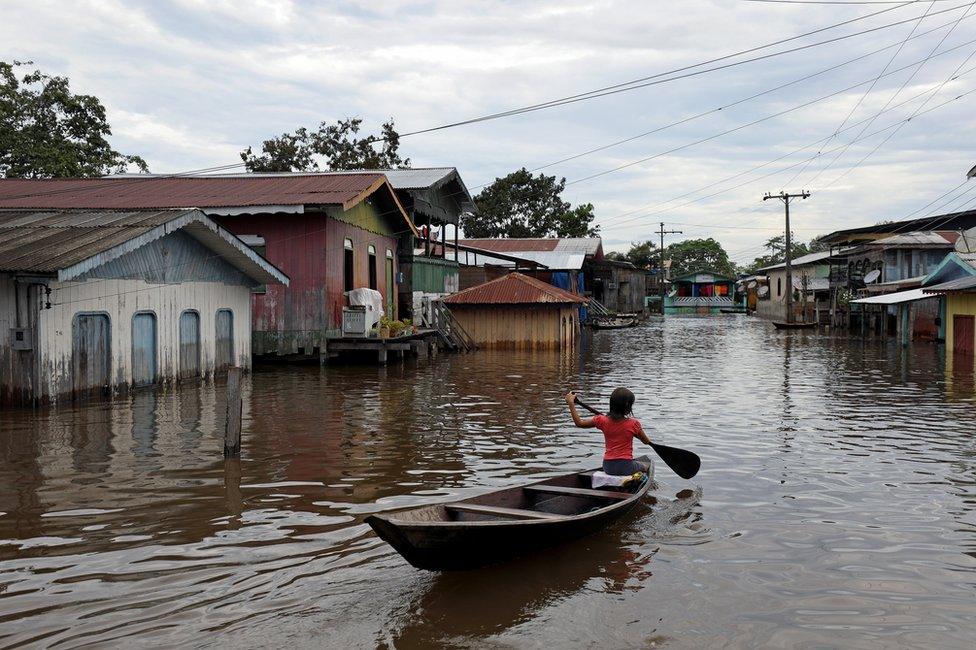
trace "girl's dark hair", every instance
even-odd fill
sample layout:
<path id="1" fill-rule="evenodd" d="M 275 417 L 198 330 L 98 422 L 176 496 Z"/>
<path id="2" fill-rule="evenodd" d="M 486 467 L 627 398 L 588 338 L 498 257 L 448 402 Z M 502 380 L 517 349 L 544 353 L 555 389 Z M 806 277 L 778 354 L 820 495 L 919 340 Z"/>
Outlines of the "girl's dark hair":
<path id="1" fill-rule="evenodd" d="M 632 408 L 635 401 L 635 395 L 628 389 L 620 387 L 614 390 L 610 398 L 609 415 L 612 419 L 619 420 L 625 419 L 631 416 L 632 412 Z"/>

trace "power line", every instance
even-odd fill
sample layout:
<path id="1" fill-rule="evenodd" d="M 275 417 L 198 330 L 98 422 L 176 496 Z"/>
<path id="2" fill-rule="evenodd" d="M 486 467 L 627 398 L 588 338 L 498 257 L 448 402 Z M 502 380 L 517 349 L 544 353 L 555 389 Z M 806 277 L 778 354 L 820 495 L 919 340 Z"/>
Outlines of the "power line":
<path id="1" fill-rule="evenodd" d="M 899 41 L 802 77 L 706 111 L 701 112 L 639 134 L 622 139 L 547 163 L 528 170 L 532 173 L 557 165 L 574 160 L 658 133 L 666 130 L 736 106 L 752 100 L 838 69 L 842 67 L 869 57 L 889 49 L 903 46 L 906 41 Z M 918 34 L 910 35 L 909 40 L 915 40 L 945 27 L 954 25 L 957 21 L 950 21 Z M 485 186 L 483 185 L 474 186 L 473 190 Z"/>
<path id="2" fill-rule="evenodd" d="M 943 35 L 938 44 L 932 49 L 928 55 L 909 76 L 888 100 L 880 111 L 884 111 L 908 85 L 925 65 L 936 53 L 948 37 L 955 29 L 959 22 L 958 20 L 947 33 Z M 835 156 L 822 168 L 815 174 L 808 185 L 811 185 L 840 158 L 849 150 L 850 144 Z M 878 116 L 882 112 L 878 111 L 862 128 L 862 132 L 868 128 Z M 965 18 L 976 2 L 974 2 L 967 8 L 965 13 L 960 17 L 960 21 Z M 968 58 L 953 72 L 954 75 L 969 58 Z"/>
<path id="3" fill-rule="evenodd" d="M 691 77 L 828 44 L 885 29 L 917 20 L 917 17 L 894 22 L 853 33 L 773 53 L 684 74 L 676 74 L 718 62 L 730 59 L 809 36 L 901 8 L 915 2 L 903 2 L 901 4 L 795 36 L 751 48 L 698 63 L 597 89 L 548 101 L 459 121 L 399 134 L 400 138 L 443 130 L 565 105 L 638 89 Z M 954 11 L 967 6 L 963 4 L 932 13 L 933 16 Z"/>
<path id="4" fill-rule="evenodd" d="M 836 129 L 827 143 L 837 136 L 839 132 L 869 95 L 905 46 L 911 39 L 915 32 L 929 12 L 933 8 L 935 3 L 933 1 L 929 6 L 924 15 L 913 26 L 911 31 L 908 35 L 901 43 L 886 64 L 882 70 L 849 111 Z M 814 155 L 783 185 L 792 185 L 796 178 L 805 172 L 810 163 L 820 155 L 819 151 Z M 950 33 L 958 23 L 958 21 L 951 26 Z M 923 60 L 921 65 L 925 65 Z"/>

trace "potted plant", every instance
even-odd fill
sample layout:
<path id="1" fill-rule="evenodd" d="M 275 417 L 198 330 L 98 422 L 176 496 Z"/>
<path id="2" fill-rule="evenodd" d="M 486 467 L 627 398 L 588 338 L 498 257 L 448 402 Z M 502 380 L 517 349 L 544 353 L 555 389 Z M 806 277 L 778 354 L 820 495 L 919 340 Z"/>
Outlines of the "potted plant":
<path id="1" fill-rule="evenodd" d="M 384 316 L 380 318 L 379 327 L 379 338 L 389 338 L 391 335 L 391 320 Z"/>

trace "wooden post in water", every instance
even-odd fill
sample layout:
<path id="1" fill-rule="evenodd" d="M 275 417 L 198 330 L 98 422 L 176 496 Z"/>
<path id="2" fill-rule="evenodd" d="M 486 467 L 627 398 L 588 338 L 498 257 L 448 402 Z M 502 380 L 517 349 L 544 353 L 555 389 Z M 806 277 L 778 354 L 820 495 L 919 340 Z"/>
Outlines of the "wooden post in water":
<path id="1" fill-rule="evenodd" d="M 242 369 L 238 367 L 230 367 L 227 373 L 227 384 L 225 429 L 224 436 L 224 457 L 238 457 L 241 449 L 242 407 L 241 383 L 242 379 Z"/>

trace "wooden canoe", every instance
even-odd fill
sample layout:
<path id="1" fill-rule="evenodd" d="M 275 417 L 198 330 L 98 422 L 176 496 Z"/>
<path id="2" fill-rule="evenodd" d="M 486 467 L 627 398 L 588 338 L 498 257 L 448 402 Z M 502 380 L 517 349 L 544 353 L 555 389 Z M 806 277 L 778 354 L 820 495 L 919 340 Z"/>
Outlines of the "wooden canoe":
<path id="1" fill-rule="evenodd" d="M 535 550 L 565 542 L 602 529 L 631 510 L 648 491 L 652 476 L 648 476 L 630 489 L 592 489 L 592 471 L 568 474 L 516 487 L 504 489 L 460 501 L 434 505 L 387 514 L 370 515 L 365 521 L 379 537 L 391 545 L 414 567 L 429 570 L 467 569 L 494 563 Z"/>
<path id="2" fill-rule="evenodd" d="M 790 329 L 811 329 L 815 328 L 817 324 L 814 322 L 796 322 L 792 323 L 773 321 L 773 326 L 777 329 L 785 330 Z"/>
<path id="3" fill-rule="evenodd" d="M 620 329 L 632 327 L 637 324 L 637 317 L 617 317 L 615 318 L 604 318 L 592 320 L 589 325 L 594 329 Z"/>

